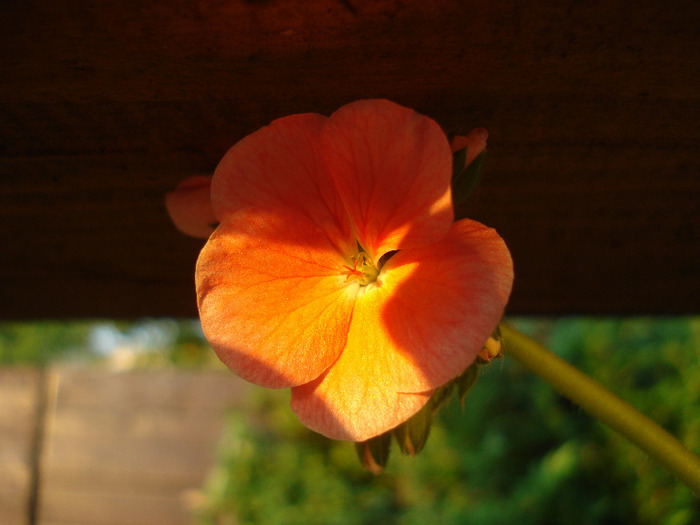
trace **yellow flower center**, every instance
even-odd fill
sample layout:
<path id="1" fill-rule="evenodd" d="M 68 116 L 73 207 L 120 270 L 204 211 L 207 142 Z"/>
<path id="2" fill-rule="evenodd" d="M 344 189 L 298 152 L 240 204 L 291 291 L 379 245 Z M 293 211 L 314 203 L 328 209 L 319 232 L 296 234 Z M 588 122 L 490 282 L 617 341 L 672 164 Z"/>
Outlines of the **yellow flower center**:
<path id="1" fill-rule="evenodd" d="M 352 262 L 352 267 L 347 265 L 343 265 L 344 270 L 340 273 L 346 276 L 346 282 L 356 282 L 362 286 L 365 286 L 376 281 L 379 273 L 379 269 L 365 253 L 361 251 L 356 255 L 351 258 Z"/>

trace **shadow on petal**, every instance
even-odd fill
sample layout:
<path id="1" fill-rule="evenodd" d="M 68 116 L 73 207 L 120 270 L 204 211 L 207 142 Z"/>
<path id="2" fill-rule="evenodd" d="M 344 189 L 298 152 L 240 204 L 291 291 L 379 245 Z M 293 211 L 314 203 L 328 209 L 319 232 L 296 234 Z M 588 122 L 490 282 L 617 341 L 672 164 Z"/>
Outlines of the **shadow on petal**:
<path id="1" fill-rule="evenodd" d="M 421 392 L 438 387 L 462 373 L 473 361 L 501 319 L 512 287 L 513 277 L 512 259 L 505 244 L 495 231 L 471 220 L 457 221 L 445 240 L 429 247 L 399 252 L 388 261 L 385 272 L 398 281 L 381 312 L 382 326 L 400 353 L 398 360 L 406 359 L 417 370 L 412 376 L 404 372 L 396 378 L 397 390 L 401 392 Z"/>

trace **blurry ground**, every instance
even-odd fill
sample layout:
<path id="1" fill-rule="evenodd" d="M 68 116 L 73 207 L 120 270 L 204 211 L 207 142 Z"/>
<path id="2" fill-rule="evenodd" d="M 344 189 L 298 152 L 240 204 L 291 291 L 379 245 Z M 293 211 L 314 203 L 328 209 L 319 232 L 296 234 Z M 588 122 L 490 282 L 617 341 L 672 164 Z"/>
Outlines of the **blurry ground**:
<path id="1" fill-rule="evenodd" d="M 0 441 L 0 523 L 7 525 L 34 523 L 45 525 L 119 525 L 188 524 L 201 502 L 201 487 L 215 460 L 215 453 L 226 410 L 242 404 L 246 386 L 230 374 L 205 370 L 116 371 L 103 367 L 71 367 L 53 366 L 44 371 L 28 369 L 5 369 L 0 371 Z"/>

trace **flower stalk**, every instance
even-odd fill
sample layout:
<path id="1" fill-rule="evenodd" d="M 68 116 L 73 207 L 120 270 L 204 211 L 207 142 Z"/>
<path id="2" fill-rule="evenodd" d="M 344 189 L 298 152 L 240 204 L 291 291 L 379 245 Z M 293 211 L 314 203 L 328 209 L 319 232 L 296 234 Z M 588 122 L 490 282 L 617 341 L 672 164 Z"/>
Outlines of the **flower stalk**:
<path id="1" fill-rule="evenodd" d="M 662 466 L 667 469 L 698 495 L 700 495 L 700 458 L 688 449 L 675 438 L 653 421 L 591 379 L 532 339 L 506 324 L 501 324 L 505 352 L 553 386 L 556 390 L 636 445 Z"/>

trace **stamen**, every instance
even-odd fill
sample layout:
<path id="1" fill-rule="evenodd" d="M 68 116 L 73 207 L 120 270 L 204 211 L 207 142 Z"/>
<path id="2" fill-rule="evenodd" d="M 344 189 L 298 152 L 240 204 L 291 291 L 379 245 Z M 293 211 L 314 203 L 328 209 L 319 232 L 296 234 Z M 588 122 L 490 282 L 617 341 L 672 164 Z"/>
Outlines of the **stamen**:
<path id="1" fill-rule="evenodd" d="M 379 272 L 377 268 L 364 252 L 359 252 L 357 255 L 352 257 L 353 266 L 343 265 L 344 270 L 340 273 L 346 276 L 346 282 L 352 281 L 356 281 L 363 286 L 371 283 L 375 281 Z"/>

